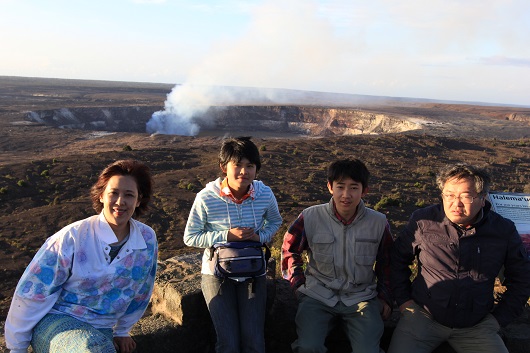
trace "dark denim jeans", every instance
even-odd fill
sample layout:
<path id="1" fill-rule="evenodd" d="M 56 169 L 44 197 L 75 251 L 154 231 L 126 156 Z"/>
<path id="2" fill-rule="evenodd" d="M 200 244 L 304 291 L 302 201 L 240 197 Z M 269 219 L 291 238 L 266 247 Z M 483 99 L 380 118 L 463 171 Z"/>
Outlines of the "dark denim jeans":
<path id="1" fill-rule="evenodd" d="M 203 274 L 201 284 L 203 294 L 210 313 L 217 337 L 216 348 L 216 353 L 265 353 L 264 329 L 266 305 L 266 277 L 264 276 L 242 282 L 238 282 L 228 278 L 222 279 L 212 275 Z"/>

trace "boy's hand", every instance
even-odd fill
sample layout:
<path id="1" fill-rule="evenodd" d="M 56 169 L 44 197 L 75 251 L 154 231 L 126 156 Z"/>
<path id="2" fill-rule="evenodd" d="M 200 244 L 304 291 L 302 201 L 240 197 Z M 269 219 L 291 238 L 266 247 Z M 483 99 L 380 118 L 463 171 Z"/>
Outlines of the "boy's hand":
<path id="1" fill-rule="evenodd" d="M 238 227 L 234 228 L 231 228 L 228 233 L 227 237 L 227 241 L 260 241 L 259 237 L 260 236 L 255 233 L 253 228 L 247 227 Z"/>
<path id="2" fill-rule="evenodd" d="M 381 316 L 383 320 L 387 320 L 390 318 L 392 311 L 391 307 L 383 300 L 381 299 L 379 299 L 382 308 L 381 311 Z"/>

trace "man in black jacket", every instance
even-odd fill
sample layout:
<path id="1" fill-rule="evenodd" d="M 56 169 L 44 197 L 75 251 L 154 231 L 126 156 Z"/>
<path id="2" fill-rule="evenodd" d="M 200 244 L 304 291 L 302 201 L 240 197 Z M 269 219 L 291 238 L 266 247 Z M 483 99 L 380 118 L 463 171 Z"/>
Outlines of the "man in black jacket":
<path id="1" fill-rule="evenodd" d="M 436 179 L 444 203 L 417 210 L 413 213 L 406 228 L 395 241 L 391 259 L 391 284 L 394 296 L 402 314 L 392 338 L 388 353 L 430 353 L 441 343 L 446 341 L 458 352 L 509 353 L 497 331 L 520 315 L 530 295 L 530 262 L 514 223 L 491 210 L 491 205 L 486 199 L 491 181 L 489 174 L 484 170 L 467 164 L 455 164 L 442 169 Z M 495 279 L 504 265 L 506 291 L 502 296 L 500 303 L 495 307 L 493 294 Z M 411 284 L 410 264 L 417 258 L 417 275 Z"/>

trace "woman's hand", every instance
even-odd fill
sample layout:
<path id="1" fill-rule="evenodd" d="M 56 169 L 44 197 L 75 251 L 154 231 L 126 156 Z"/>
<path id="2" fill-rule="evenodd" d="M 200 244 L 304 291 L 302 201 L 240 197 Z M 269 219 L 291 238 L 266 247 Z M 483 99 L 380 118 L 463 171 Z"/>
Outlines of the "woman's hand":
<path id="1" fill-rule="evenodd" d="M 133 353 L 136 348 L 136 342 L 129 336 L 125 336 L 127 337 L 114 337 L 113 340 L 114 345 L 118 353 Z"/>
<path id="2" fill-rule="evenodd" d="M 227 236 L 227 241 L 260 241 L 259 235 L 255 233 L 253 228 L 247 227 L 236 227 L 230 229 Z"/>

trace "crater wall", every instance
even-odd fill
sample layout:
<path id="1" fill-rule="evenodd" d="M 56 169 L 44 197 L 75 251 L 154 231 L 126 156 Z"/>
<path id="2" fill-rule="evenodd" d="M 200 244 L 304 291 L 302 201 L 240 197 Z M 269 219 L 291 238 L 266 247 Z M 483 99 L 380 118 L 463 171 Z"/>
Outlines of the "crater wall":
<path id="1" fill-rule="evenodd" d="M 313 107 L 279 106 L 230 106 L 226 107 L 211 107 L 202 115 L 189 119 L 204 129 L 215 129 L 219 131 L 229 131 L 235 126 L 248 130 L 277 133 L 288 133 L 313 136 L 394 133 L 420 129 L 421 125 L 413 121 L 400 116 L 353 109 L 345 109 Z M 66 108 L 50 110 L 31 111 L 26 114 L 26 118 L 33 122 L 66 129 L 133 132 L 145 132 L 147 123 L 154 112 L 159 111 L 161 107 L 149 106 L 138 106 L 136 107 Z"/>

